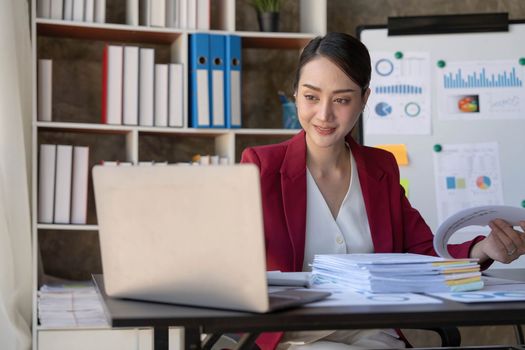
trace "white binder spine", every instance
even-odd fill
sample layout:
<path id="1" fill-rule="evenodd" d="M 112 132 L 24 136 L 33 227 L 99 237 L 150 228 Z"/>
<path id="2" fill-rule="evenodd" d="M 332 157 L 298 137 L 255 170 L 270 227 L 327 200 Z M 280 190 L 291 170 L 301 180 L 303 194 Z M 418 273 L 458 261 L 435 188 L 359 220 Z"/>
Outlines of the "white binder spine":
<path id="1" fill-rule="evenodd" d="M 106 4 L 106 0 L 95 0 L 95 12 L 94 16 L 95 22 L 100 23 L 105 23 Z"/>
<path id="2" fill-rule="evenodd" d="M 139 76 L 139 124 L 142 126 L 153 126 L 154 107 L 154 49 L 146 48 L 141 48 L 139 62 L 140 67 Z"/>
<path id="3" fill-rule="evenodd" d="M 134 26 L 138 26 L 139 24 L 139 0 L 127 0 L 126 5 L 126 24 Z"/>
<path id="4" fill-rule="evenodd" d="M 139 47 L 127 46 L 124 49 L 124 60 L 123 83 L 123 125 L 138 125 L 138 106 L 139 98 L 138 100 L 139 78 Z"/>
<path id="5" fill-rule="evenodd" d="M 38 78 L 37 89 L 38 87 L 37 96 L 38 99 L 37 104 L 37 112 L 38 120 L 43 121 L 52 121 L 52 60 L 48 59 L 38 59 Z"/>
<path id="6" fill-rule="evenodd" d="M 88 183 L 89 161 L 89 148 L 82 146 L 75 146 L 73 150 L 74 154 L 73 155 L 72 184 L 71 217 L 71 224 L 86 224 L 87 219 Z"/>
<path id="7" fill-rule="evenodd" d="M 73 21 L 75 21 L 82 22 L 84 19 L 84 0 L 73 0 Z"/>
<path id="8" fill-rule="evenodd" d="M 38 223 L 53 223 L 55 184 L 56 158 L 56 145 L 46 144 L 40 144 L 39 165 L 38 192 Z"/>
<path id="9" fill-rule="evenodd" d="M 155 126 L 166 127 L 168 124 L 168 66 L 165 64 L 156 64 L 155 67 Z"/>
<path id="10" fill-rule="evenodd" d="M 107 48 L 107 71 L 107 87 L 106 91 L 107 95 L 106 123 L 111 124 L 118 125 L 122 124 L 122 84 L 123 46 L 108 45 Z"/>
<path id="11" fill-rule="evenodd" d="M 168 109 L 168 119 L 170 127 L 183 127 L 183 116 L 184 98 L 183 89 L 184 85 L 183 72 L 183 68 L 182 64 L 169 64 L 169 86 Z"/>
<path id="12" fill-rule="evenodd" d="M 72 151 L 73 147 L 70 145 L 58 145 L 56 155 L 56 173 L 55 194 L 54 223 L 66 224 L 70 224 L 71 187 L 72 169 Z"/>
<path id="13" fill-rule="evenodd" d="M 94 22 L 94 0 L 85 0 L 84 13 L 84 21 L 87 22 Z"/>

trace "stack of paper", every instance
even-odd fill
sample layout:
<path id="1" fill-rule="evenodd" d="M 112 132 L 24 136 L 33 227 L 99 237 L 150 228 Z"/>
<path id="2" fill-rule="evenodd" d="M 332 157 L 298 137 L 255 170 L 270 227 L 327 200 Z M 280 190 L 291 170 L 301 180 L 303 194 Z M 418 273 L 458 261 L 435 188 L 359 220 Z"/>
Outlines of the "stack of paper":
<path id="1" fill-rule="evenodd" d="M 312 267 L 312 276 L 314 285 L 330 283 L 357 290 L 375 293 L 436 292 L 451 292 L 477 290 L 483 287 L 479 265 L 476 259 L 449 259 L 415 254 L 387 253 L 377 254 L 341 254 L 315 255 Z"/>
<path id="2" fill-rule="evenodd" d="M 38 292 L 38 311 L 40 324 L 45 327 L 107 327 L 109 326 L 105 317 L 102 306 L 92 282 L 81 282 L 80 283 L 55 285 L 43 285 Z"/>

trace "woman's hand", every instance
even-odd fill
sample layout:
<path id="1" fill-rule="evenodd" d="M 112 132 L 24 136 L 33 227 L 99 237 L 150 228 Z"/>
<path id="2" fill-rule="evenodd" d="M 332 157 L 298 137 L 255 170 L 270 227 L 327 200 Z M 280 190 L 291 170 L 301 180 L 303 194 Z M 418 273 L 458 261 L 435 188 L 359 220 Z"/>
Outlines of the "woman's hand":
<path id="1" fill-rule="evenodd" d="M 525 253 L 525 233 L 515 230 L 512 226 L 502 219 L 495 219 L 489 223 L 491 231 L 485 239 L 475 244 L 470 253 L 470 258 L 478 258 L 480 263 L 484 262 L 490 258 L 503 263 L 509 263 L 515 260 Z M 525 221 L 520 221 L 521 230 L 525 231 Z"/>

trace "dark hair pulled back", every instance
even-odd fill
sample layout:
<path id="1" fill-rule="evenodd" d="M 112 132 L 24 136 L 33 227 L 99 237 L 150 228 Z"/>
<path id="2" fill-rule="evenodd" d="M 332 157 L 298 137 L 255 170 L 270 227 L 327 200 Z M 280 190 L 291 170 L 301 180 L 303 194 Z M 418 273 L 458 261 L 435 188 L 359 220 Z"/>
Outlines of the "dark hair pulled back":
<path id="1" fill-rule="evenodd" d="M 371 75 L 371 65 L 369 52 L 365 45 L 352 36 L 344 33 L 332 32 L 312 39 L 305 47 L 300 56 L 294 79 L 293 86 L 294 92 L 297 92 L 298 85 L 302 70 L 305 65 L 312 60 L 320 56 L 327 58 L 335 64 L 346 73 L 346 75 L 360 87 L 362 94 L 368 88 Z"/>

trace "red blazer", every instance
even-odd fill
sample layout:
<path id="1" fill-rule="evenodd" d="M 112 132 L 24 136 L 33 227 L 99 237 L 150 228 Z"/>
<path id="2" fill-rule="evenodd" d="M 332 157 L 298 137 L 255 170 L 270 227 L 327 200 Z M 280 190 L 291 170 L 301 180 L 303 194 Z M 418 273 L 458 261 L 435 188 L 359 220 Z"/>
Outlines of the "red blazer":
<path id="1" fill-rule="evenodd" d="M 241 163 L 252 163 L 257 165 L 260 169 L 267 263 L 267 270 L 301 271 L 304 258 L 306 222 L 306 149 L 305 132 L 301 131 L 291 139 L 279 144 L 248 148 L 242 153 Z M 357 166 L 375 253 L 406 252 L 429 255 L 436 255 L 433 246 L 433 234 L 417 210 L 411 206 L 400 183 L 398 166 L 392 154 L 384 150 L 359 145 L 351 137 L 346 136 Z M 477 237 L 473 240 L 457 245 L 448 245 L 451 255 L 458 258 L 468 257 L 471 247 L 484 237 Z M 256 341 L 264 349 L 272 349 L 277 345 L 282 333 L 266 333 Z"/>

